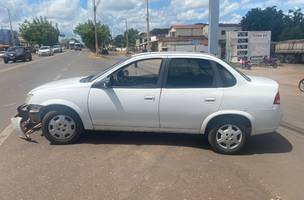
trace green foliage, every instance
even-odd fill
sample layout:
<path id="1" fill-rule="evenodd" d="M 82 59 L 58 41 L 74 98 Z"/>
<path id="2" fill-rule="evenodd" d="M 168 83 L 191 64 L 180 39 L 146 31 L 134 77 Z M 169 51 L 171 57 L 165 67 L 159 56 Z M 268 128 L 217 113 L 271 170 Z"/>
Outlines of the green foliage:
<path id="1" fill-rule="evenodd" d="M 87 22 L 80 24 L 74 29 L 74 33 L 78 34 L 87 47 L 93 51 L 95 51 L 95 37 L 94 24 L 92 20 L 88 20 Z M 105 46 L 109 44 L 111 40 L 111 36 L 110 31 L 108 26 L 101 24 L 101 22 L 98 22 L 96 25 L 97 29 L 98 45 L 100 47 Z"/>
<path id="2" fill-rule="evenodd" d="M 136 41 L 139 37 L 139 31 L 135 29 L 132 28 L 128 30 L 128 37 L 129 47 L 135 47 L 136 43 Z M 115 37 L 113 42 L 116 47 L 126 47 L 126 30 L 123 35 L 118 35 Z"/>
<path id="3" fill-rule="evenodd" d="M 45 17 L 42 17 L 38 18 L 34 18 L 31 23 L 30 21 L 26 20 L 21 24 L 19 30 L 22 37 L 28 42 L 32 45 L 38 44 L 39 45 L 53 45 L 58 43 L 58 39 L 60 32 L 57 26 L 57 23 L 54 27 L 52 23 L 53 22 L 48 21 Z"/>
<path id="4" fill-rule="evenodd" d="M 286 27 L 284 29 L 281 33 L 279 37 L 280 40 L 300 39 L 304 39 L 304 16 L 300 9 L 296 9 L 298 10 L 289 10 L 289 11 L 288 15 L 284 18 L 284 22 Z"/>
<path id="5" fill-rule="evenodd" d="M 121 48 L 125 46 L 125 37 L 122 35 L 117 35 L 114 39 L 113 44 L 117 47 Z"/>
<path id="6" fill-rule="evenodd" d="M 134 47 L 136 45 L 136 41 L 139 37 L 139 31 L 135 29 L 132 28 L 128 30 L 128 37 L 129 47 Z M 123 34 L 126 35 L 126 32 Z"/>
<path id="7" fill-rule="evenodd" d="M 293 39 L 304 39 L 304 18 L 303 14 L 300 9 L 296 10 L 290 10 L 288 15 L 284 14 L 282 10 L 278 10 L 275 6 L 273 7 L 269 7 L 265 9 L 255 8 L 251 10 L 242 18 L 241 23 L 243 30 L 248 31 L 268 31 L 268 30 L 272 31 L 272 40 L 275 41 Z"/>

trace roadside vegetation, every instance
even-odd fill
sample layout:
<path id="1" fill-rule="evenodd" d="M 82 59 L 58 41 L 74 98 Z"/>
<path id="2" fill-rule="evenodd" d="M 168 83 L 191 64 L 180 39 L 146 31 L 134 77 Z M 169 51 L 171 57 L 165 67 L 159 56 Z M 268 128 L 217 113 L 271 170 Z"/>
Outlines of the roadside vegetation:
<path id="1" fill-rule="evenodd" d="M 35 44 L 42 45 L 46 45 L 50 46 L 58 43 L 58 40 L 60 32 L 56 23 L 55 25 L 50 21 L 48 21 L 46 17 L 39 17 L 35 18 L 31 21 L 26 20 L 21 24 L 19 29 L 21 37 L 22 37 L 31 45 L 37 45 Z"/>
<path id="2" fill-rule="evenodd" d="M 126 34 L 127 36 L 128 35 L 128 39 L 129 45 L 130 47 L 134 47 L 136 44 L 136 40 L 139 39 L 139 31 L 135 29 L 132 28 L 128 30 L 128 34 L 126 32 L 126 31 L 122 34 L 118 35 L 114 38 L 113 43 L 115 46 L 120 48 L 128 46 L 127 45 L 126 38 Z"/>
<path id="3" fill-rule="evenodd" d="M 242 18 L 241 23 L 242 27 L 244 31 L 268 31 L 268 30 L 272 31 L 272 41 L 280 41 L 296 39 L 304 39 L 304 15 L 300 9 L 294 10 L 290 10 L 287 14 L 282 11 L 278 9 L 274 6 L 275 7 L 269 7 L 265 9 L 255 8 L 251 10 Z"/>
<path id="4" fill-rule="evenodd" d="M 87 22 L 78 24 L 78 26 L 74 29 L 74 33 L 78 34 L 81 38 L 84 43 L 91 51 L 95 51 L 95 39 L 94 28 L 94 24 L 92 20 L 88 20 Z M 103 24 L 100 22 L 99 22 L 96 24 L 97 28 L 98 46 L 101 47 L 107 46 L 111 41 L 111 35 L 110 30 L 108 26 Z"/>

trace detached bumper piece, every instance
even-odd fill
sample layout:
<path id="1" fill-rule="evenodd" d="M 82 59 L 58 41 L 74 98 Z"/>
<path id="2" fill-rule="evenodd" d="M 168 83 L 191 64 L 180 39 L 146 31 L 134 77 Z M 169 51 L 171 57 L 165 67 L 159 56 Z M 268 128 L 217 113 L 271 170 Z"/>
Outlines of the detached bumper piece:
<path id="1" fill-rule="evenodd" d="M 17 109 L 18 113 L 15 117 L 11 118 L 11 122 L 16 131 L 17 135 L 21 138 L 31 141 L 30 135 L 41 128 L 40 116 L 41 106 L 27 105 L 26 104 L 19 106 Z"/>

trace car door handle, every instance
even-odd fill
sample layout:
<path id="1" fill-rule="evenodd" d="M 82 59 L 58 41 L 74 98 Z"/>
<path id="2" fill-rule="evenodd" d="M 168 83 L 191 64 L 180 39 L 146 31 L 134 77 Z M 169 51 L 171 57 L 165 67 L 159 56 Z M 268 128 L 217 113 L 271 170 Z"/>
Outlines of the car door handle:
<path id="1" fill-rule="evenodd" d="M 205 98 L 205 102 L 215 102 L 216 100 L 216 98 Z"/>
<path id="2" fill-rule="evenodd" d="M 149 100 L 154 101 L 155 100 L 155 96 L 146 96 L 145 95 L 144 100 Z"/>

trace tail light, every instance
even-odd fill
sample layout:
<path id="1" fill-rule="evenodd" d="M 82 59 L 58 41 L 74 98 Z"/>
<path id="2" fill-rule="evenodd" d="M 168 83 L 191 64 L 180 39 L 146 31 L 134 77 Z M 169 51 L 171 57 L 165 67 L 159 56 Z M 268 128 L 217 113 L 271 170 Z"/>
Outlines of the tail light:
<path id="1" fill-rule="evenodd" d="M 274 100 L 274 104 L 276 105 L 280 105 L 280 95 L 278 91 L 277 93 Z"/>

